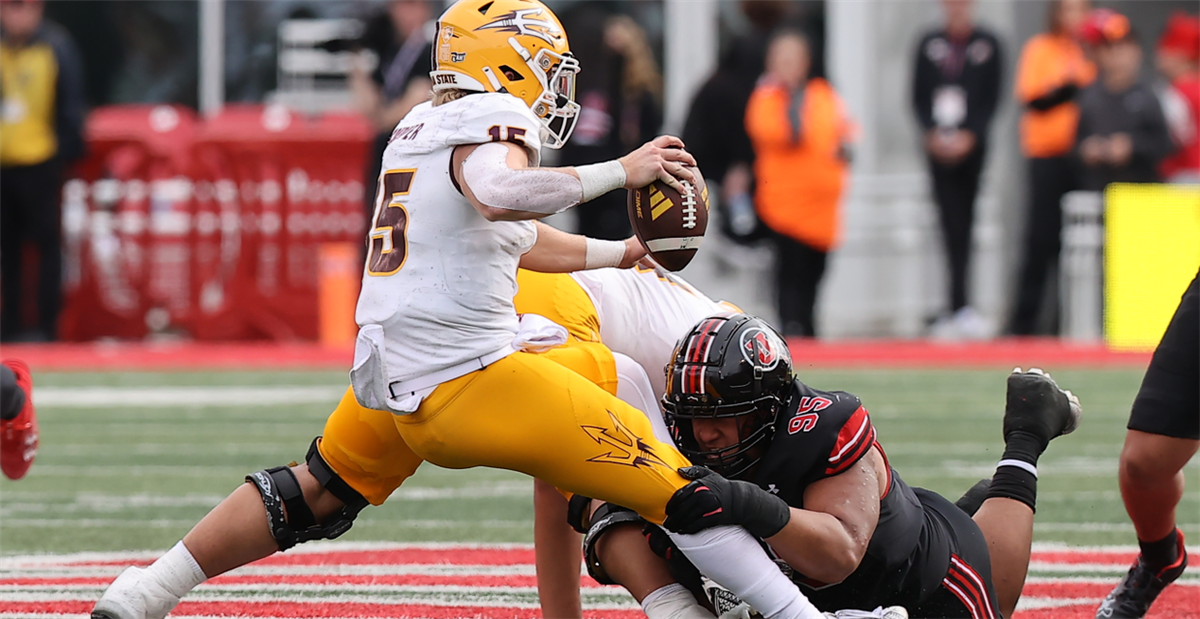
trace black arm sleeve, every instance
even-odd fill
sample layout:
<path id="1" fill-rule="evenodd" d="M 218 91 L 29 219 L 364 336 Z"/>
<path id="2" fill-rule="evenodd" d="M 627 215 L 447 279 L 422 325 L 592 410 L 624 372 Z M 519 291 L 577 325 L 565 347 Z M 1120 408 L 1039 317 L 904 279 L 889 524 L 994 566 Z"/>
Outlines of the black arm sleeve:
<path id="1" fill-rule="evenodd" d="M 968 105 L 968 117 L 964 126 L 975 135 L 977 142 L 987 139 L 988 130 L 996 112 L 1000 99 L 1003 61 L 1002 50 L 998 40 L 993 37 L 989 36 L 985 39 L 991 44 L 993 52 L 987 61 L 980 67 L 979 91 L 976 95 L 976 105 Z"/>
<path id="2" fill-rule="evenodd" d="M 1059 87 L 1042 96 L 1032 100 L 1027 103 L 1028 107 L 1037 111 L 1045 111 L 1074 100 L 1079 90 L 1078 84 L 1070 83 Z"/>
<path id="3" fill-rule="evenodd" d="M 937 80 L 937 68 L 925 53 L 925 49 L 931 36 L 926 36 L 920 42 L 916 51 L 916 58 L 912 86 L 912 103 L 914 112 L 921 127 L 925 130 L 933 129 L 934 125 L 932 114 L 932 92 Z"/>
<path id="4" fill-rule="evenodd" d="M 58 142 L 58 158 L 68 165 L 85 154 L 85 145 L 83 133 L 86 112 L 85 85 L 81 58 L 73 42 L 64 30 L 55 27 L 47 29 L 47 36 L 55 53 L 58 69 L 55 96 L 55 111 L 56 135 Z"/>

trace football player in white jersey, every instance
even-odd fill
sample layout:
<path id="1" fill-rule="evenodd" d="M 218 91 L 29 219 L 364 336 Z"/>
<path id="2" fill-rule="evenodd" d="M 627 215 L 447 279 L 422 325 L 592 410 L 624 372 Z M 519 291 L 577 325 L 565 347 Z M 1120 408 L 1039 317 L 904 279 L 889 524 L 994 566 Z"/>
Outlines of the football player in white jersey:
<path id="1" fill-rule="evenodd" d="M 558 342 L 552 322 L 518 319 L 512 303 L 517 267 L 564 271 L 629 264 L 643 253 L 631 243 L 606 243 L 552 232 L 531 222 L 621 187 L 642 187 L 657 179 L 682 191 L 694 161 L 677 138 L 660 137 L 619 160 L 574 168 L 538 169 L 539 146 L 559 147 L 568 138 L 580 108 L 572 99 L 577 65 L 554 13 L 536 0 L 460 0 L 440 17 L 435 45 L 434 101 L 415 108 L 397 127 L 385 152 L 367 262 L 356 316 L 360 329 L 351 376 L 354 398 L 364 407 L 390 413 L 389 417 L 372 416 L 375 431 L 399 435 L 388 453 L 365 459 L 349 435 L 342 443 L 337 414 L 330 418 L 324 439 L 315 439 L 304 464 L 258 471 L 207 516 L 179 544 L 147 569 L 131 568 L 120 575 L 92 611 L 93 619 L 135 619 L 165 616 L 182 595 L 207 578 L 307 540 L 336 538 L 347 530 L 363 506 L 387 499 L 380 490 L 411 475 L 423 460 L 452 469 L 485 466 L 522 471 L 563 490 L 627 506 L 652 523 L 663 522 L 667 501 L 689 482 L 677 470 L 690 464 L 675 448 L 655 438 L 648 417 L 566 366 L 527 350 Z M 750 534 L 740 527 L 723 527 L 671 538 L 697 567 L 769 617 L 818 619 L 820 613 L 777 569 Z"/>

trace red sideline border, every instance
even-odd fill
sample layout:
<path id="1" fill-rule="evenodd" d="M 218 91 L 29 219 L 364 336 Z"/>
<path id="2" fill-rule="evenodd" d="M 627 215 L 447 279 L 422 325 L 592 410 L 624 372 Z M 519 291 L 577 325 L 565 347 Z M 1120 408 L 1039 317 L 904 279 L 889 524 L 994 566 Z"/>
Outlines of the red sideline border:
<path id="1" fill-rule="evenodd" d="M 950 344 L 918 340 L 858 340 L 824 341 L 790 339 L 789 344 L 796 368 L 803 369 L 905 368 L 961 368 L 1030 365 L 1052 369 L 1067 367 L 1144 369 L 1149 364 L 1151 353 L 1112 351 L 1101 345 L 1082 345 L 1049 338 L 1010 338 L 986 342 Z M 210 370 L 348 370 L 352 360 L 352 349 L 324 347 L 315 343 L 242 342 L 232 343 L 123 343 L 102 342 L 96 343 L 17 344 L 0 347 L 0 356 L 23 359 L 36 371 L 187 371 Z"/>

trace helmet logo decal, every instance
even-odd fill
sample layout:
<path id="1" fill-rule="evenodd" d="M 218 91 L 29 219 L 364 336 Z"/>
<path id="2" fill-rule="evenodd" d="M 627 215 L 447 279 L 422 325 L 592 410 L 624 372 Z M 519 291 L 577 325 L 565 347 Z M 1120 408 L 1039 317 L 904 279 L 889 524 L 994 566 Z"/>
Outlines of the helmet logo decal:
<path id="1" fill-rule="evenodd" d="M 541 8 L 515 10 L 496 19 L 475 30 L 492 29 L 538 38 L 553 46 L 562 33 L 558 26 L 548 19 L 534 19 L 543 13 Z"/>
<path id="2" fill-rule="evenodd" d="M 438 39 L 437 52 L 437 62 L 444 62 L 450 61 L 451 55 L 451 41 L 454 37 L 454 27 L 449 25 L 445 25 L 440 28 Z"/>
<path id="3" fill-rule="evenodd" d="M 745 360 L 753 366 L 760 367 L 766 370 L 773 369 L 779 362 L 780 354 L 777 348 L 778 343 L 776 339 L 761 329 L 753 328 L 743 332 L 740 339 L 740 349 Z"/>
<path id="4" fill-rule="evenodd" d="M 609 449 L 606 453 L 591 458 L 587 461 L 618 464 L 636 467 L 648 467 L 656 465 L 669 469 L 673 468 L 654 452 L 654 448 L 632 433 L 611 411 L 607 411 L 613 427 L 591 426 L 581 426 L 584 431 L 597 443 Z"/>

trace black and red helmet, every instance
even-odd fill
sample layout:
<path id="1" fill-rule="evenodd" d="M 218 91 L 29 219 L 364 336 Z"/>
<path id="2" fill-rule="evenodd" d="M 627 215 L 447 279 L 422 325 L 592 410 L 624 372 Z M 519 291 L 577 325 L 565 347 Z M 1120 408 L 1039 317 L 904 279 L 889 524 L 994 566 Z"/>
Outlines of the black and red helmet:
<path id="1" fill-rule="evenodd" d="M 757 463 L 765 449 L 754 449 L 760 445 L 765 446 L 773 434 L 776 417 L 787 402 L 793 383 L 791 356 L 783 338 L 766 322 L 754 316 L 738 313 L 725 313 L 705 318 L 692 328 L 676 347 L 667 370 L 667 382 L 662 404 L 667 424 L 680 451 L 696 464 L 707 466 L 727 477 L 737 477 Z M 739 440 L 735 445 L 718 450 L 702 451 L 693 433 L 692 420 L 699 418 L 722 418 L 744 417 L 739 423 Z"/>

